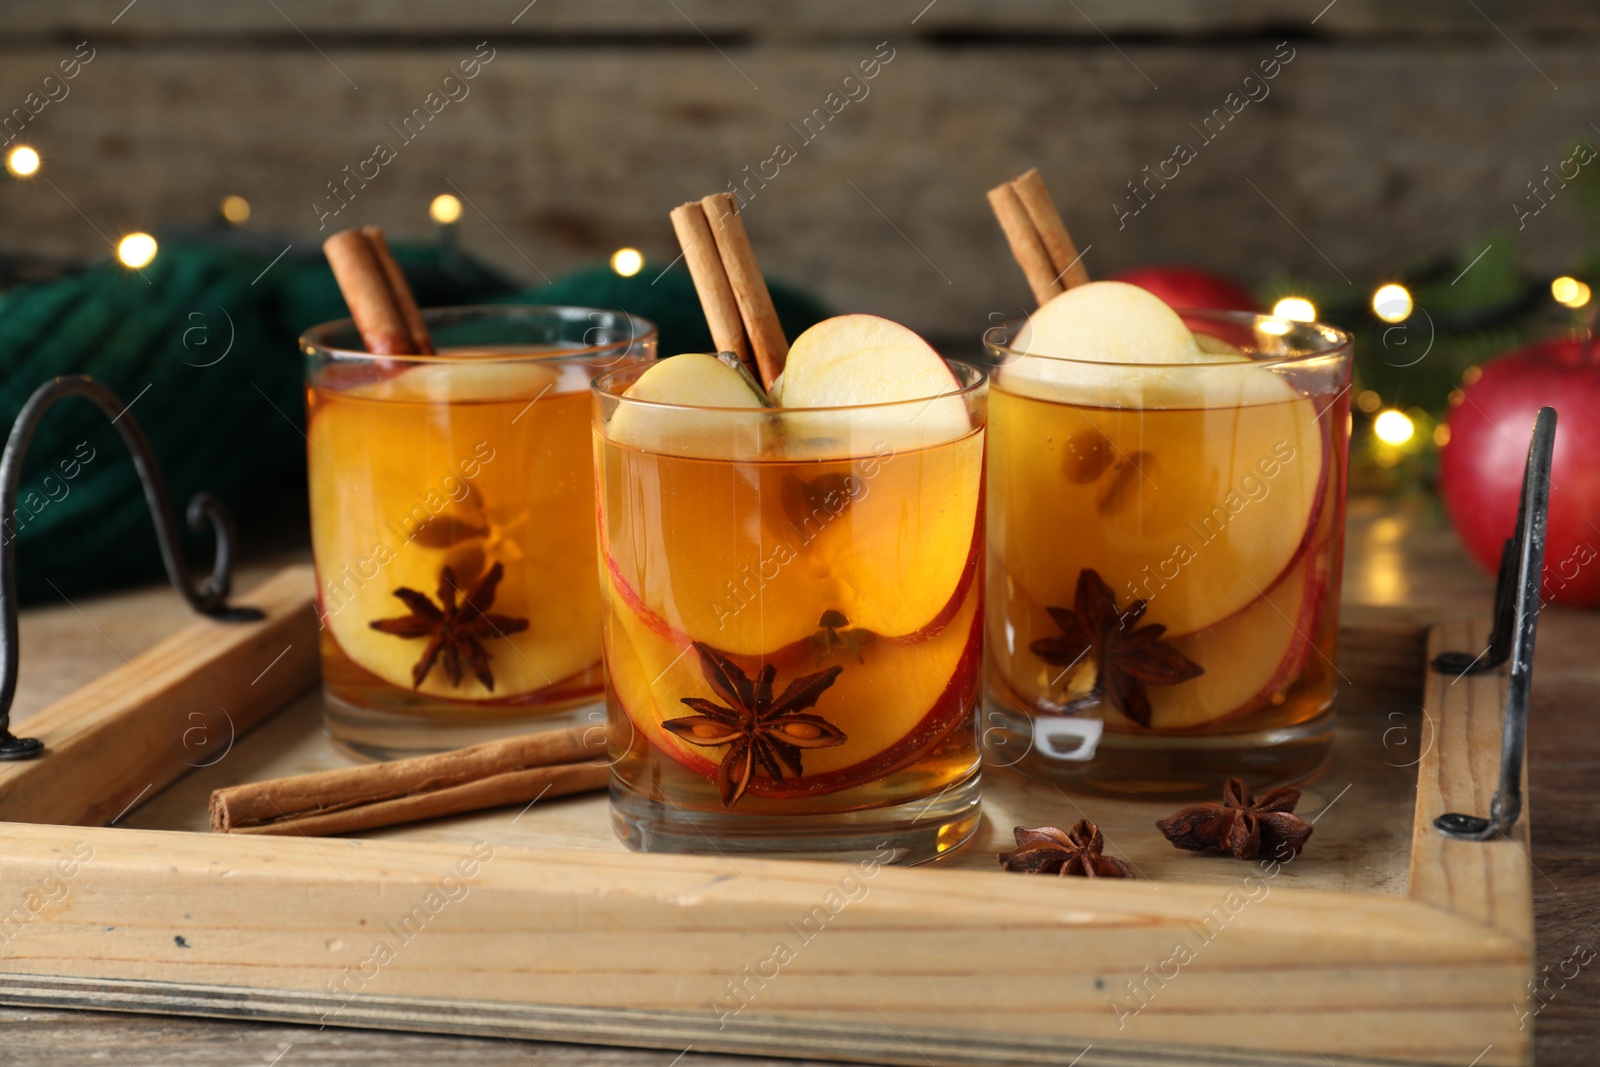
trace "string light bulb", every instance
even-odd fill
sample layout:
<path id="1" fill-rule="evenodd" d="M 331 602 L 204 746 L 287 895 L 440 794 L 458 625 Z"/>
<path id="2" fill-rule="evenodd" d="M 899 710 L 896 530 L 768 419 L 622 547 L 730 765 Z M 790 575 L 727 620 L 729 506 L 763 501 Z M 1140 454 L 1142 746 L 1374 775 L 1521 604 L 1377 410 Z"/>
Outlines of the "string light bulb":
<path id="1" fill-rule="evenodd" d="M 1379 410 L 1382 405 L 1381 397 L 1376 391 L 1368 389 L 1360 392 L 1357 397 L 1357 405 L 1362 412 L 1370 414 Z"/>
<path id="2" fill-rule="evenodd" d="M 122 238 L 117 247 L 117 258 L 128 268 L 140 269 L 152 262 L 158 252 L 158 243 L 149 233 L 135 232 Z"/>
<path id="3" fill-rule="evenodd" d="M 455 223 L 460 219 L 463 210 L 461 201 L 455 196 L 451 194 L 442 194 L 435 197 L 431 202 L 429 208 L 429 216 L 436 224 L 447 225 Z"/>
<path id="4" fill-rule="evenodd" d="M 616 251 L 610 259 L 610 265 L 614 272 L 623 277 L 631 277 L 637 275 L 644 266 L 644 257 L 639 250 L 629 247 L 625 247 Z"/>
<path id="5" fill-rule="evenodd" d="M 1415 426 L 1411 418 L 1401 411 L 1394 409 L 1389 409 L 1380 413 L 1374 422 L 1373 429 L 1376 436 L 1386 444 L 1397 447 L 1405 444 L 1411 440 L 1415 433 Z"/>
<path id="6" fill-rule="evenodd" d="M 251 207 L 249 203 L 244 197 L 237 195 L 228 195 L 223 198 L 219 206 L 219 210 L 226 221 L 232 225 L 239 226 L 247 222 L 251 216 Z"/>
<path id="7" fill-rule="evenodd" d="M 6 169 L 12 176 L 20 178 L 29 177 L 38 171 L 41 161 L 38 152 L 30 146 L 20 145 L 11 150 L 7 155 L 5 163 Z"/>
<path id="8" fill-rule="evenodd" d="M 1592 293 L 1588 285 L 1570 276 L 1562 276 L 1553 280 L 1550 287 L 1553 298 L 1559 303 L 1569 308 L 1581 308 L 1590 301 Z"/>
<path id="9" fill-rule="evenodd" d="M 1375 315 L 1385 323 L 1401 323 L 1410 316 L 1414 308 L 1413 298 L 1405 287 L 1396 283 L 1389 283 L 1378 288 L 1373 295 L 1371 305 Z"/>
<path id="10" fill-rule="evenodd" d="M 1316 322 L 1316 309 L 1310 301 L 1302 297 L 1291 297 L 1283 297 L 1275 303 L 1272 312 L 1273 316 L 1282 319 L 1304 322 Z"/>

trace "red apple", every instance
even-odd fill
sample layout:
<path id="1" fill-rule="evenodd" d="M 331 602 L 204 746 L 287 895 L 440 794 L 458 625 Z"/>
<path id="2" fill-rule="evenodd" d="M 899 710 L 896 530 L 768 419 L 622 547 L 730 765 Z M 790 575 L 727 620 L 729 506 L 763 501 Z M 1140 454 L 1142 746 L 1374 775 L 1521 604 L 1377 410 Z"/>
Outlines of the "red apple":
<path id="1" fill-rule="evenodd" d="M 1448 444 L 1441 450 L 1440 488 L 1453 522 L 1467 549 L 1491 574 L 1497 571 L 1503 542 L 1514 533 L 1526 457 L 1537 410 L 1544 405 L 1556 408 L 1559 418 L 1552 469 L 1542 594 L 1545 600 L 1584 606 L 1600 604 L 1600 466 L 1593 458 L 1600 453 L 1600 353 L 1588 338 L 1538 341 L 1485 365 L 1481 378 L 1462 389 L 1465 399 L 1450 413 Z"/>
<path id="2" fill-rule="evenodd" d="M 1141 287 L 1159 297 L 1175 310 L 1234 310 L 1261 313 L 1264 309 L 1250 292 L 1228 278 L 1211 272 L 1189 267 L 1165 266 L 1133 269 L 1116 274 L 1113 279 Z"/>

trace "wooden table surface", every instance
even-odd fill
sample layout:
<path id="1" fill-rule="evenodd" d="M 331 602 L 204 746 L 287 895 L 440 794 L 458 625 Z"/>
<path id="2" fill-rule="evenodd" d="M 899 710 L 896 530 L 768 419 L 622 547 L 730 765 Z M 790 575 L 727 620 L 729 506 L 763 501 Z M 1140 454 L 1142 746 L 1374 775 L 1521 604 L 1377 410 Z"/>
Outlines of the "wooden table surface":
<path id="1" fill-rule="evenodd" d="M 1538 945 L 1536 967 L 1548 981 L 1524 1003 L 1504 1007 L 1521 1015 L 1535 1012 L 1537 1067 L 1593 1064 L 1600 1023 L 1600 858 L 1594 846 L 1600 773 L 1600 731 L 1591 724 L 1600 704 L 1600 612 L 1581 613 L 1551 606 L 1541 618 L 1529 742 L 1530 786 Z M 794 1064 L 799 1061 L 591 1047 L 496 1039 L 432 1036 L 296 1026 L 0 1007 L 5 1063 L 24 1067 L 102 1062 L 133 1067 L 194 1064 L 343 1065 L 429 1063 L 432 1067 L 578 1063 L 672 1067 L 726 1063 Z M 1421 504 L 1398 507 L 1361 499 L 1351 504 L 1344 595 L 1347 603 L 1406 607 L 1435 618 L 1488 613 L 1493 584 L 1467 558 L 1439 514 Z M 183 621 L 183 609 L 171 593 L 145 591 L 30 609 L 21 620 L 22 671 L 15 715 L 24 724 L 28 715 L 147 647 Z M 273 560 L 242 572 L 238 585 L 246 588 L 279 561 Z"/>

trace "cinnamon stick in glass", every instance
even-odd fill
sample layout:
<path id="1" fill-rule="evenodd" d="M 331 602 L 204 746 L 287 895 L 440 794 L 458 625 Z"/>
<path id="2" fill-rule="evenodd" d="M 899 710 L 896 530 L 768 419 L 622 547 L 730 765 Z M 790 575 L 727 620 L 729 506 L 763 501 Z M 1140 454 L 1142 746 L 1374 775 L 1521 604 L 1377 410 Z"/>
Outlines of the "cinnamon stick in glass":
<path id="1" fill-rule="evenodd" d="M 1033 168 L 1014 179 L 990 190 L 987 197 L 1007 238 L 1014 257 L 1023 270 L 1036 301 L 1041 305 L 1060 292 L 1090 280 L 1082 260 L 1037 169 Z"/>
<path id="2" fill-rule="evenodd" d="M 745 332 L 739 308 L 701 203 L 689 202 L 671 210 L 670 217 L 684 255 L 684 259 L 696 289 L 717 351 L 733 353 L 753 374 L 760 375 Z"/>
<path id="3" fill-rule="evenodd" d="M 725 192 L 704 196 L 700 202 L 740 314 L 764 387 L 770 391 L 783 369 L 789 347 L 738 209 L 737 198 Z"/>
<path id="4" fill-rule="evenodd" d="M 433 347 L 424 327 L 420 337 L 413 334 L 410 323 L 413 317 L 420 327 L 421 318 L 410 290 L 388 252 L 379 230 L 377 243 L 364 230 L 352 229 L 333 234 L 324 243 L 323 248 L 356 327 L 369 352 L 380 355 L 432 354 Z"/>
<path id="5" fill-rule="evenodd" d="M 604 728 L 592 725 L 514 737 L 448 752 L 224 788 L 213 792 L 209 807 L 213 832 L 327 836 L 604 788 L 609 778 Z"/>
<path id="6" fill-rule="evenodd" d="M 1090 281 L 1086 267 L 1037 168 L 1032 168 L 1013 180 L 1011 184 L 1028 215 L 1049 257 L 1057 278 L 1065 290 Z"/>
<path id="7" fill-rule="evenodd" d="M 376 226 L 362 227 L 362 232 L 370 242 L 376 259 L 383 272 L 389 292 L 407 328 L 413 347 L 412 354 L 433 355 L 436 351 L 416 300 L 397 262 L 391 253 L 382 229 Z"/>

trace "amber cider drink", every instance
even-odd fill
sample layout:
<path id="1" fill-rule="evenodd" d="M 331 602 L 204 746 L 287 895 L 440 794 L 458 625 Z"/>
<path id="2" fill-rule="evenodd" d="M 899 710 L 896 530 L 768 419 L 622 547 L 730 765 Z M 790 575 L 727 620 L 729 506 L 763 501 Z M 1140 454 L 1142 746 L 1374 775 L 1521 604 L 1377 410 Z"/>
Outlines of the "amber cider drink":
<path id="1" fill-rule="evenodd" d="M 504 308 L 428 312 L 441 355 L 434 357 L 382 357 L 340 351 L 328 328 L 307 335 L 308 465 L 327 725 L 335 740 L 359 754 L 384 758 L 454 747 L 562 721 L 602 696 L 601 627 L 589 428 L 589 383 L 598 372 L 649 358 L 655 342 L 649 324 L 615 313 L 572 309 Z"/>
<path id="2" fill-rule="evenodd" d="M 1239 359 L 1209 365 L 1090 365 L 1015 353 L 993 343 L 989 471 L 989 555 L 985 689 L 992 762 L 1089 790 L 1134 795 L 1207 794 L 1235 774 L 1265 784 L 1303 780 L 1320 770 L 1330 756 L 1346 479 L 1349 339 L 1324 326 L 1221 312 L 1185 315 L 1205 350 L 1225 342 Z"/>
<path id="3" fill-rule="evenodd" d="M 699 409 L 637 402 L 621 395 L 639 372 L 634 368 L 603 376 L 595 385 L 595 440 L 614 821 L 625 842 L 642 850 L 879 856 L 903 863 L 930 859 L 963 843 L 976 828 L 979 752 L 976 725 L 982 630 L 984 395 L 982 372 L 952 364 L 962 388 L 940 401 L 954 405 L 959 430 L 924 434 L 911 405 L 829 409 Z"/>

